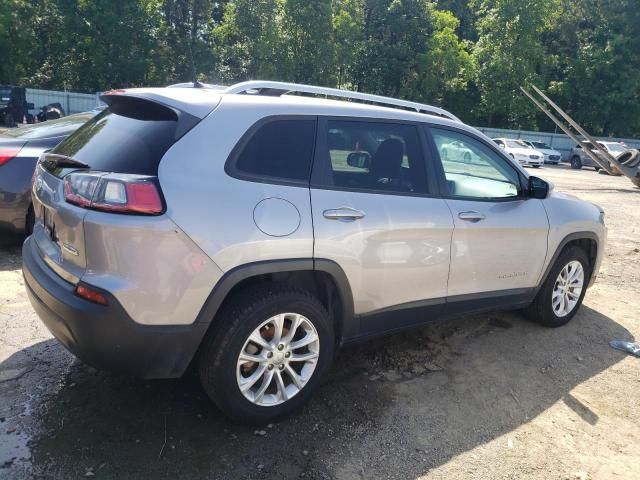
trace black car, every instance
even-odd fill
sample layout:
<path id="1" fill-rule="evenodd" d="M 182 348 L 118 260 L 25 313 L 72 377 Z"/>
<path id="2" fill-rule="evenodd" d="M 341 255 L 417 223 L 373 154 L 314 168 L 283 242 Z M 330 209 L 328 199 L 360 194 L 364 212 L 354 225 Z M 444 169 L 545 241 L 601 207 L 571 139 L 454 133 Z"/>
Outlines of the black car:
<path id="1" fill-rule="evenodd" d="M 13 232 L 30 234 L 34 220 L 30 194 L 31 180 L 37 160 L 43 152 L 53 148 L 87 121 L 95 116 L 101 110 L 94 110 L 49 121 L 43 124 L 36 124 L 20 128 L 0 130 L 0 230 Z"/>

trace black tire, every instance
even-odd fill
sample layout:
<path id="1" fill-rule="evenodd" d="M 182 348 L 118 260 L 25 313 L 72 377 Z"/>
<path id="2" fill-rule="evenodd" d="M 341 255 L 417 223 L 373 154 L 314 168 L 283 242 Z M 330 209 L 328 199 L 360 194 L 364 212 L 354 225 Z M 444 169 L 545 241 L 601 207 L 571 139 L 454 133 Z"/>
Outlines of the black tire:
<path id="1" fill-rule="evenodd" d="M 526 313 L 530 319 L 542 325 L 554 328 L 562 326 L 569 322 L 575 315 L 582 303 L 591 275 L 591 267 L 587 255 L 581 248 L 574 246 L 569 246 L 562 251 L 548 275 L 545 281 L 531 305 L 527 308 Z M 570 262 L 575 260 L 580 262 L 584 271 L 583 287 L 577 303 L 567 315 L 562 317 L 557 316 L 552 307 L 552 293 L 557 279 L 562 269 Z"/>
<path id="2" fill-rule="evenodd" d="M 580 169 L 582 168 L 582 164 L 581 159 L 577 156 L 573 156 L 570 161 L 571 167 L 573 169 Z"/>
<path id="3" fill-rule="evenodd" d="M 16 126 L 15 120 L 14 119 L 13 114 L 9 113 L 6 113 L 4 119 L 5 126 L 12 128 Z"/>
<path id="4" fill-rule="evenodd" d="M 199 351 L 199 370 L 201 382 L 208 395 L 219 408 L 228 416 L 241 423 L 262 424 L 279 416 L 287 414 L 298 408 L 308 400 L 330 367 L 333 358 L 335 342 L 332 321 L 326 309 L 315 297 L 306 291 L 283 285 L 273 284 L 249 288 L 225 302 L 216 318 L 216 328 L 207 333 Z M 297 313 L 305 316 L 315 327 L 320 343 L 319 355 L 315 370 L 305 385 L 287 401 L 274 406 L 260 406 L 249 401 L 241 392 L 236 379 L 237 359 L 251 333 L 265 321 L 277 314 L 286 312 Z"/>
<path id="5" fill-rule="evenodd" d="M 35 216 L 34 212 L 33 207 L 31 204 L 28 209 L 25 221 L 25 235 L 27 236 L 32 235 L 35 222 Z"/>

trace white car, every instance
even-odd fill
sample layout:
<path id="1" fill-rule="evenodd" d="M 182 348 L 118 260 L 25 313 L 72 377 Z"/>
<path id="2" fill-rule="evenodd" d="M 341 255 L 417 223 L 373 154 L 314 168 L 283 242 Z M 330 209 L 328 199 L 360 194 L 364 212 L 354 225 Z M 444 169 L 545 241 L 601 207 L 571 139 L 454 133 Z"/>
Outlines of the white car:
<path id="1" fill-rule="evenodd" d="M 502 138 L 496 138 L 492 140 L 503 149 L 522 166 L 530 166 L 537 168 L 544 164 L 544 154 L 532 148 L 521 140 Z"/>
<path id="2" fill-rule="evenodd" d="M 524 143 L 528 145 L 532 148 L 540 152 L 544 155 L 544 164 L 559 164 L 561 157 L 561 153 L 542 142 L 534 141 L 523 140 Z"/>

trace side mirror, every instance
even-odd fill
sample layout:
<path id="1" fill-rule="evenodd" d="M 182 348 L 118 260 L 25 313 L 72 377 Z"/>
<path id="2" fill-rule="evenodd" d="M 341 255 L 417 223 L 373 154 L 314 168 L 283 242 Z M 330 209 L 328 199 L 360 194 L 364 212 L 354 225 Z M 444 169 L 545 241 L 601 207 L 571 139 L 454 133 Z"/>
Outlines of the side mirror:
<path id="1" fill-rule="evenodd" d="M 371 155 L 367 152 L 362 151 L 360 152 L 352 152 L 348 154 L 347 159 L 347 164 L 352 167 L 367 169 L 370 167 L 371 159 Z"/>
<path id="2" fill-rule="evenodd" d="M 530 176 L 528 180 L 528 187 L 527 189 L 529 197 L 539 199 L 543 199 L 547 198 L 550 188 L 548 183 L 542 179 L 534 176 Z"/>

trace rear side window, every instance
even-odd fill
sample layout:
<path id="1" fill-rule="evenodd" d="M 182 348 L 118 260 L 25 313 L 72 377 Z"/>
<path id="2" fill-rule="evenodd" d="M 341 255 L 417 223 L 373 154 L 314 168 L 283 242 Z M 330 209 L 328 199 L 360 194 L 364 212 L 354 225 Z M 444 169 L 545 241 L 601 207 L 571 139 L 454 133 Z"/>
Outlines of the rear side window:
<path id="1" fill-rule="evenodd" d="M 236 177 L 251 180 L 265 180 L 301 182 L 308 182 L 313 154 L 315 138 L 315 119 L 270 119 L 251 130 L 246 140 L 239 145 L 239 151 L 228 167 L 229 173 Z"/>
<path id="2" fill-rule="evenodd" d="M 66 156 L 88 165 L 91 170 L 132 174 L 157 175 L 159 161 L 176 140 L 177 118 L 175 111 L 154 103 L 129 97 L 119 101 L 114 101 L 109 107 L 85 124 L 54 149 L 52 153 Z"/>
<path id="3" fill-rule="evenodd" d="M 426 185 L 425 162 L 416 125 L 360 121 L 329 120 L 326 135 L 326 141 L 330 171 L 327 179 L 331 187 L 379 192 L 390 192 L 403 194 L 426 193 Z"/>

